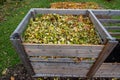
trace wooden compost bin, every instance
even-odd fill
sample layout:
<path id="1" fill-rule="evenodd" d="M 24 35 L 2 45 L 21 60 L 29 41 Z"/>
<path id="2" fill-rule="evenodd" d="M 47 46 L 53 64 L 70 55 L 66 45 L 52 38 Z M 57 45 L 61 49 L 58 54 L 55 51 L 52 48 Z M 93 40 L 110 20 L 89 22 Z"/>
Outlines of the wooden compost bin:
<path id="1" fill-rule="evenodd" d="M 116 39 L 117 42 L 118 40 L 118 42 L 117 46 L 113 49 L 109 56 L 108 56 L 104 62 L 98 70 L 95 75 L 97 77 L 120 77 L 120 10 L 97 10 L 93 11 L 93 12 L 95 16 L 96 16 L 100 23 L 101 24 L 102 24 L 104 28 L 108 31 L 110 35 Z"/>
<path id="2" fill-rule="evenodd" d="M 26 68 L 33 77 L 37 77 L 44 76 L 52 77 L 57 76 L 62 77 L 97 77 L 102 73 L 97 72 L 98 74 L 96 75 L 95 73 L 99 68 L 102 64 L 102 68 L 103 68 L 110 65 L 109 64 L 105 64 L 105 66 L 103 62 L 108 56 L 117 44 L 118 42 L 113 38 L 111 36 L 102 25 L 91 10 L 86 10 L 74 9 L 76 10 L 70 9 L 46 9 L 34 8 L 30 10 L 21 22 L 12 34 L 10 38 L 11 41 L 19 55 L 22 61 Z M 88 15 L 95 26 L 97 32 L 101 39 L 102 43 L 99 45 L 75 45 L 77 44 L 70 45 L 64 44 L 59 45 L 55 44 L 42 44 L 24 43 L 22 39 L 22 34 L 23 32 L 26 28 L 26 26 L 29 22 L 30 18 L 34 18 L 36 14 L 49 14 L 47 13 L 67 14 L 78 15 L 82 14 L 83 15 Z M 95 58 L 95 60 L 92 59 L 88 60 L 83 60 L 80 62 L 76 62 L 72 59 L 68 57 L 75 57 L 90 58 Z M 43 59 L 38 56 L 59 56 L 66 57 L 68 58 L 53 58 Z M 104 76 L 105 75 L 101 75 L 100 77 Z M 109 72 L 108 75 L 110 74 Z M 95 74 L 95 76 L 93 75 Z"/>

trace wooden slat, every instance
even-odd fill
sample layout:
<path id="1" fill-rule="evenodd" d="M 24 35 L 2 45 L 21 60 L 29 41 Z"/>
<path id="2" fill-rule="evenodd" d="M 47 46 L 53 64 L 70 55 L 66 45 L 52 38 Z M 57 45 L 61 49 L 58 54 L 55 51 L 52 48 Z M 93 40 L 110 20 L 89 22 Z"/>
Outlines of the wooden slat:
<path id="1" fill-rule="evenodd" d="M 65 63 L 63 62 L 76 63 L 74 62 L 78 63 L 82 62 L 86 63 L 84 62 L 88 63 L 86 62 L 92 63 L 96 60 L 94 59 L 86 59 L 80 60 L 76 58 L 46 58 L 42 57 L 44 58 L 40 57 L 36 58 L 37 57 L 30 57 L 30 59 L 29 57 L 30 61 L 35 62 L 52 62 Z"/>
<path id="2" fill-rule="evenodd" d="M 120 32 L 108 32 L 113 36 L 120 36 Z"/>
<path id="3" fill-rule="evenodd" d="M 96 50 L 100 50 L 105 46 L 103 45 L 87 45 L 86 43 L 86 45 L 72 44 L 73 45 L 65 44 L 42 44 L 28 43 L 23 43 L 23 45 L 25 48 L 34 49 L 87 49 Z"/>
<path id="4" fill-rule="evenodd" d="M 119 77 L 120 79 L 120 63 L 103 63 L 98 70 L 94 76 L 95 77 Z"/>
<path id="5" fill-rule="evenodd" d="M 44 77 L 42 76 L 47 77 L 86 77 L 86 75 L 84 74 L 77 75 L 71 74 L 51 74 L 45 73 L 47 74 L 44 73 L 40 73 L 42 74 L 36 74 L 32 76 L 35 78 Z"/>
<path id="6" fill-rule="evenodd" d="M 86 15 L 87 9 L 80 9 L 82 10 L 78 9 L 51 9 L 43 8 L 45 9 L 41 8 L 33 8 L 33 10 L 34 10 L 36 14 L 51 14 L 49 13 L 53 14 L 51 13 L 64 14 L 69 14 L 78 15 L 83 14 L 81 15 Z"/>
<path id="7" fill-rule="evenodd" d="M 112 37 L 104 27 L 96 17 L 90 9 L 89 12 L 90 13 L 89 16 L 95 26 L 96 29 L 100 35 L 103 40 L 104 43 L 106 43 L 108 37 L 111 41 L 112 40 L 114 39 Z"/>
<path id="8" fill-rule="evenodd" d="M 47 63 L 43 62 L 33 62 L 31 63 L 33 67 L 36 74 L 42 74 L 40 75 L 44 74 L 57 75 L 72 75 L 70 76 L 75 75 L 77 75 L 75 76 L 81 77 L 85 76 L 92 64 L 90 63 L 83 63 L 85 62 L 77 63 L 57 63 L 53 62 L 55 63 L 50 62 L 52 63 L 45 62 Z"/>
<path id="9" fill-rule="evenodd" d="M 101 73 L 99 73 L 94 76 L 96 77 L 107 77 L 111 78 L 109 77 L 114 78 L 112 77 L 118 78 L 116 77 L 120 78 L 120 74 L 118 73 L 109 73 L 111 74 L 107 73 L 108 74 Z"/>
<path id="10" fill-rule="evenodd" d="M 70 63 L 64 62 L 66 63 L 62 62 L 64 63 L 52 62 L 33 62 L 31 63 L 34 69 L 61 69 L 59 68 L 64 69 L 64 68 L 69 69 L 73 69 L 71 68 L 75 69 L 79 69 L 81 68 L 85 69 L 89 69 L 92 64 L 93 63 L 86 62 L 74 63 Z M 51 71 L 52 73 L 52 70 Z"/>
<path id="11" fill-rule="evenodd" d="M 96 58 L 98 55 L 102 50 L 104 46 L 105 45 L 53 45 L 45 44 L 47 45 L 43 44 L 23 44 L 26 51 L 29 56 L 57 56 L 72 57 L 91 57 Z"/>
<path id="12" fill-rule="evenodd" d="M 59 68 L 61 69 L 56 68 L 58 69 L 36 69 L 34 70 L 36 74 L 41 74 L 39 73 L 44 74 L 57 74 L 70 75 L 77 75 L 75 76 L 84 77 L 79 75 L 84 75 L 85 76 L 88 71 L 89 70 L 83 69 L 78 69 L 66 68 L 62 67 L 65 69 Z M 62 77 L 62 76 L 61 75 L 61 77 Z"/>
<path id="13" fill-rule="evenodd" d="M 92 12 L 96 15 L 106 15 L 111 16 L 114 15 L 112 16 L 116 15 L 120 15 L 120 10 L 92 10 Z"/>
<path id="14" fill-rule="evenodd" d="M 117 41 L 108 41 L 106 45 L 103 50 L 98 57 L 98 59 L 96 60 L 94 64 L 91 68 L 87 75 L 89 77 L 93 77 L 96 72 L 99 68 L 100 66 L 108 56 L 112 51 L 114 48 L 118 43 Z"/>
<path id="15" fill-rule="evenodd" d="M 25 49 L 28 55 L 31 56 L 57 56 L 70 57 L 90 57 L 94 58 L 98 57 L 99 53 L 103 50 L 91 50 L 87 49 L 89 50 L 85 49 L 26 49 L 28 48 Z"/>
<path id="16" fill-rule="evenodd" d="M 116 23 L 120 23 L 120 19 L 100 19 L 98 20 L 102 23 L 109 23 L 107 24 L 111 23 L 116 24 Z"/>
<path id="17" fill-rule="evenodd" d="M 120 30 L 120 26 L 103 26 L 108 30 Z"/>

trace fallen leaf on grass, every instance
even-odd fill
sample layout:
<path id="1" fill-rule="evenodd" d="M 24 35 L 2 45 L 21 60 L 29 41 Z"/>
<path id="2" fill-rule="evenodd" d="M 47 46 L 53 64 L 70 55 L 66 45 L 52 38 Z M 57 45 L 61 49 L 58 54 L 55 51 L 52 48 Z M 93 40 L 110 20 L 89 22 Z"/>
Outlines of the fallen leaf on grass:
<path id="1" fill-rule="evenodd" d="M 2 75 L 6 75 L 7 71 L 7 68 L 6 68 L 2 71 Z"/>

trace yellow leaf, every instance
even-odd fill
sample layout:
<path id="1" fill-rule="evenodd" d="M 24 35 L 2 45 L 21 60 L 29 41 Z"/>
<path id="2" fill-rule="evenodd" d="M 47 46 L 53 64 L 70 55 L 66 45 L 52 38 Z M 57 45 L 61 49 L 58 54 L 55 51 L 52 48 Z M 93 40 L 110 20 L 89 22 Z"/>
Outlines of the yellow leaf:
<path id="1" fill-rule="evenodd" d="M 7 68 L 2 71 L 2 75 L 6 75 L 7 71 Z"/>

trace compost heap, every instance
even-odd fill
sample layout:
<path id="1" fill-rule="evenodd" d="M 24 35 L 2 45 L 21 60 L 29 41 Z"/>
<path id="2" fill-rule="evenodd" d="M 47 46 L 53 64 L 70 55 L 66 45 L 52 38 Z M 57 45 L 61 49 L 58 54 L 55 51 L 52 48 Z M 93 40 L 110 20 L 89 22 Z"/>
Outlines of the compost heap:
<path id="1" fill-rule="evenodd" d="M 95 29 L 93 25 L 88 16 L 78 15 L 67 15 L 51 14 L 46 14 L 42 15 L 39 15 L 39 16 L 34 19 L 36 20 L 31 19 L 29 25 L 28 23 L 28 28 L 26 30 L 24 36 L 24 40 L 25 38 L 24 42 L 28 43 L 32 43 L 49 44 L 93 44 L 97 45 L 95 44 L 100 44 L 100 40 L 97 34 L 96 33 Z"/>
<path id="2" fill-rule="evenodd" d="M 56 3 L 51 3 L 51 8 L 58 9 L 101 9 L 101 8 L 97 3 L 93 2 L 54 2 Z"/>

